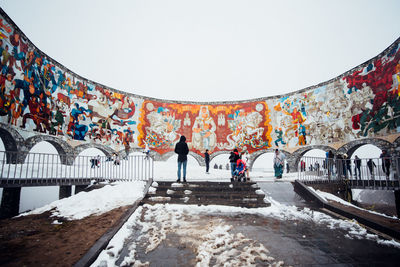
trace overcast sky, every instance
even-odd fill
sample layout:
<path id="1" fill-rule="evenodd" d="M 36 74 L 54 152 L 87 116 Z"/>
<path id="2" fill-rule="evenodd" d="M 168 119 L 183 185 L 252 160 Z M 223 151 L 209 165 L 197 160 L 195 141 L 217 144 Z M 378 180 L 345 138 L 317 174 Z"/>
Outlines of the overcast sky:
<path id="1" fill-rule="evenodd" d="M 400 36 L 399 18 L 400 1 L 339 0 L 331 1 L 263 1 L 251 0 L 241 1 L 233 0 L 171 1 L 163 0 L 129 1 L 91 1 L 73 0 L 65 1 L 43 0 L 37 1 L 1 0 L 1 6 L 33 43 L 45 53 L 79 75 L 119 90 L 158 98 L 199 101 L 243 100 L 291 92 L 331 79 L 379 54 Z"/>

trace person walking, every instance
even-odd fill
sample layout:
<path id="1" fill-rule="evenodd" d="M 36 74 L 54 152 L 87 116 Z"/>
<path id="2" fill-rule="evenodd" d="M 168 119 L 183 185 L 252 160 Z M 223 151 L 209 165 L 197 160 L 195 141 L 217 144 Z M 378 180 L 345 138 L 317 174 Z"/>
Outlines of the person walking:
<path id="1" fill-rule="evenodd" d="M 361 181 L 361 170 L 360 172 L 361 164 L 361 159 L 356 155 L 354 160 L 355 168 L 354 167 L 355 174 L 355 178 L 357 178 L 357 174 L 358 172 L 358 176 Z"/>
<path id="2" fill-rule="evenodd" d="M 147 142 L 145 141 L 144 140 L 145 146 L 145 148 L 143 152 L 145 154 L 145 158 L 147 161 L 150 157 L 149 158 L 150 150 L 150 149 Z"/>
<path id="3" fill-rule="evenodd" d="M 234 149 L 231 153 L 229 157 L 231 170 L 231 179 L 235 178 L 234 177 L 234 172 L 236 168 L 236 163 L 239 158 L 239 154 L 237 149 Z"/>
<path id="4" fill-rule="evenodd" d="M 282 178 L 284 162 L 285 160 L 285 155 L 282 153 L 277 149 L 275 151 L 275 156 L 273 161 L 274 165 L 275 177 L 278 179 Z"/>
<path id="5" fill-rule="evenodd" d="M 247 148 L 244 153 L 242 153 L 240 159 L 241 157 L 242 161 L 244 161 L 246 167 L 245 170 L 246 178 L 249 182 L 250 181 L 249 168 L 246 166 L 249 166 L 250 160 L 250 155 L 248 151 L 247 152 Z"/>
<path id="6" fill-rule="evenodd" d="M 371 159 L 369 159 L 367 163 L 367 164 L 371 177 L 374 178 L 374 169 L 376 166 L 375 162 Z"/>
<path id="7" fill-rule="evenodd" d="M 389 178 L 390 174 L 391 157 L 387 150 L 383 150 L 381 155 L 380 156 L 381 160 L 382 158 L 382 167 L 383 171 L 386 175 L 387 179 Z"/>
<path id="8" fill-rule="evenodd" d="M 326 157 L 326 161 L 328 173 L 328 177 L 329 181 L 331 179 L 331 175 L 333 175 L 334 158 L 334 155 L 332 151 L 330 149 L 328 153 L 327 151 Z"/>
<path id="9" fill-rule="evenodd" d="M 182 135 L 180 138 L 180 141 L 176 144 L 174 152 L 178 154 L 178 168 L 177 175 L 178 177 L 177 182 L 180 182 L 181 176 L 181 169 L 183 166 L 183 182 L 186 182 L 186 174 L 187 160 L 187 156 L 189 152 L 189 150 L 188 146 L 186 142 L 186 137 Z"/>
<path id="10" fill-rule="evenodd" d="M 210 156 L 208 152 L 209 151 L 207 148 L 204 154 L 204 156 L 206 167 L 206 174 L 209 174 L 209 168 Z"/>

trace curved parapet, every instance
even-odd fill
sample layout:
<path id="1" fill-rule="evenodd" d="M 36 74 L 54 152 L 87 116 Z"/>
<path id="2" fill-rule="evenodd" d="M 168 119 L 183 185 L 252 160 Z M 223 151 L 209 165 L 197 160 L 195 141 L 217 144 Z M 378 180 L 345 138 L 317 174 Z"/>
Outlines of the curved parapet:
<path id="1" fill-rule="evenodd" d="M 400 134 L 400 61 L 399 39 L 376 57 L 329 81 L 287 94 L 256 99 L 224 102 L 199 102 L 164 100 L 132 94 L 111 88 L 81 77 L 57 62 L 35 47 L 4 12 L 0 9 L 0 26 L 1 68 L 0 83 L 1 87 L 0 102 L 0 133 L 3 139 L 12 141 L 9 129 L 14 129 L 25 140 L 38 133 L 59 139 L 73 147 L 107 147 L 108 152 L 140 151 L 147 143 L 152 151 L 151 156 L 158 159 L 168 158 L 180 136 L 185 135 L 192 155 L 203 165 L 203 152 L 208 149 L 212 157 L 235 148 L 247 149 L 254 159 L 261 154 L 279 147 L 293 156 L 301 153 L 305 147 L 329 146 L 336 148 L 353 141 L 391 136 L 394 141 Z M 14 149 L 20 144 L 11 142 L 6 149 Z"/>
<path id="2" fill-rule="evenodd" d="M 347 143 L 338 149 L 338 152 L 343 154 L 347 153 L 350 158 L 354 152 L 361 146 L 369 144 L 374 145 L 380 149 L 389 151 L 391 149 L 392 145 L 391 143 L 385 140 L 377 138 L 365 138 L 363 139 L 355 140 Z"/>

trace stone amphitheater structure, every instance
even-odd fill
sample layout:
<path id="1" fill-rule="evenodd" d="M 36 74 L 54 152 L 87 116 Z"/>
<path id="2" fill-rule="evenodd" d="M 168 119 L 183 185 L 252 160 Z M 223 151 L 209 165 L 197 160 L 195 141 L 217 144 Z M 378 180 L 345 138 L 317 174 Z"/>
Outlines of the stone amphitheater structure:
<path id="1" fill-rule="evenodd" d="M 173 155 L 173 147 L 182 135 L 186 135 L 191 154 L 199 163 L 203 165 L 203 152 L 208 148 L 212 159 L 218 155 L 228 153 L 235 148 L 249 151 L 251 166 L 259 156 L 279 148 L 285 152 L 291 168 L 295 168 L 302 155 L 313 149 L 331 150 L 335 153 L 346 153 L 350 156 L 359 147 L 365 144 L 373 144 L 399 156 L 400 128 L 400 38 L 375 57 L 331 80 L 283 95 L 268 96 L 258 99 L 218 102 L 171 101 L 138 95 L 111 88 L 82 77 L 55 61 L 35 46 L 1 8 L 0 13 L 0 87 L 0 135 L 6 150 L 22 152 L 21 161 L 34 145 L 42 141 L 50 142 L 65 159 L 64 164 L 70 164 L 81 151 L 91 147 L 100 149 L 107 155 L 114 153 L 124 154 L 143 150 L 146 143 L 150 146 L 152 158 L 163 161 Z"/>

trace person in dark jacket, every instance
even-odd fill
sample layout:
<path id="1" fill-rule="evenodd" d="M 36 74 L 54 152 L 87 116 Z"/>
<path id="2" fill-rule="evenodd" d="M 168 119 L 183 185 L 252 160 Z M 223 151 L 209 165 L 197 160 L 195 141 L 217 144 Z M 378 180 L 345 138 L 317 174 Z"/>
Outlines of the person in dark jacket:
<path id="1" fill-rule="evenodd" d="M 367 164 L 371 177 L 374 178 L 374 169 L 376 166 L 375 162 L 371 159 L 369 159 L 367 163 Z"/>
<path id="2" fill-rule="evenodd" d="M 237 161 L 240 157 L 237 149 L 234 149 L 231 153 L 229 157 L 231 169 L 231 178 L 232 176 L 231 180 L 233 180 L 234 174 L 234 172 L 236 168 L 236 163 Z"/>
<path id="3" fill-rule="evenodd" d="M 208 148 L 204 154 L 205 158 L 204 156 L 206 167 L 206 174 L 209 174 L 209 167 L 210 157 L 208 151 L 209 151 Z"/>
<path id="4" fill-rule="evenodd" d="M 382 158 L 382 168 L 388 179 L 390 175 L 391 156 L 387 151 L 388 150 L 383 150 L 381 155 L 380 156 L 381 160 Z"/>
<path id="5" fill-rule="evenodd" d="M 354 170 L 355 172 L 355 176 L 357 179 L 357 172 L 358 174 L 359 179 L 361 179 L 361 169 L 360 171 L 361 165 L 361 160 L 356 154 L 354 161 L 355 166 Z"/>
<path id="6" fill-rule="evenodd" d="M 177 182 L 180 182 L 181 174 L 181 168 L 183 164 L 183 182 L 186 182 L 186 172 L 187 160 L 187 156 L 189 152 L 189 149 L 187 143 L 184 141 L 186 141 L 186 137 L 182 135 L 180 138 L 180 141 L 176 144 L 174 152 L 178 154 L 178 168 L 177 175 L 178 177 Z"/>

